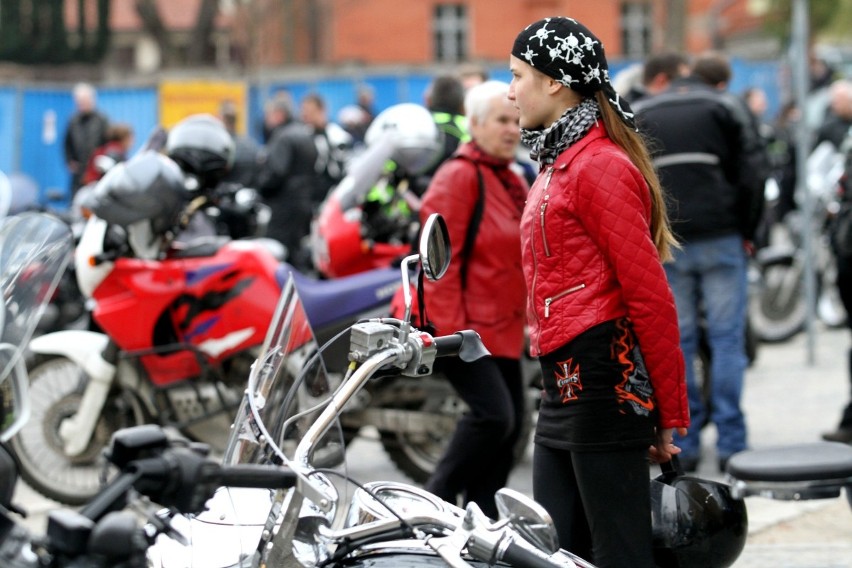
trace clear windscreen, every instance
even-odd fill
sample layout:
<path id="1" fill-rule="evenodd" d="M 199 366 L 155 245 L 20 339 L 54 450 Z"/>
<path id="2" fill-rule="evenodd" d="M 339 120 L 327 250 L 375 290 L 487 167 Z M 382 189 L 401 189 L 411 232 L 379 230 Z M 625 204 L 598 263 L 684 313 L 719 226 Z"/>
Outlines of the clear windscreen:
<path id="1" fill-rule="evenodd" d="M 224 458 L 224 463 L 263 463 L 280 465 L 292 463 L 297 446 L 332 396 L 334 388 L 325 369 L 318 345 L 292 278 L 290 278 L 283 289 L 259 357 L 253 366 L 243 400 L 236 417 Z M 339 424 L 336 420 L 324 435 L 313 446 L 309 455 L 311 467 L 333 467 L 343 463 L 343 438 Z"/>
<path id="2" fill-rule="evenodd" d="M 50 300 L 70 258 L 73 242 L 69 226 L 55 217 L 41 213 L 28 212 L 2 219 L 0 223 L 0 286 L 3 296 L 3 308 L 0 312 L 0 393 L 0 414 L 2 418 L 0 440 L 6 441 L 13 436 L 27 418 L 28 410 L 27 379 L 23 362 L 23 354 L 46 305 Z"/>
<path id="3" fill-rule="evenodd" d="M 202 514 L 193 529 L 193 542 L 224 542 L 221 537 L 210 536 L 224 523 L 249 533 L 231 533 L 229 539 L 237 538 L 241 559 L 253 557 L 262 550 L 269 555 L 294 555 L 316 563 L 316 549 L 304 524 L 320 523 L 329 526 L 342 522 L 342 509 L 337 504 L 348 500 L 349 490 L 342 481 L 345 477 L 345 447 L 339 421 L 334 420 L 324 434 L 316 439 L 305 459 L 297 459 L 295 453 L 305 434 L 332 398 L 335 386 L 329 380 L 318 345 L 291 276 L 284 286 L 260 354 L 252 368 L 243 400 L 238 410 L 223 458 L 223 464 L 264 464 L 279 467 L 292 467 L 302 478 L 296 489 L 280 492 L 261 490 L 221 490 L 210 504 L 211 514 Z M 291 540 L 281 537 L 297 526 L 301 527 Z M 321 501 L 328 504 L 327 509 L 316 506 Z M 261 532 L 250 532 L 253 526 Z"/>

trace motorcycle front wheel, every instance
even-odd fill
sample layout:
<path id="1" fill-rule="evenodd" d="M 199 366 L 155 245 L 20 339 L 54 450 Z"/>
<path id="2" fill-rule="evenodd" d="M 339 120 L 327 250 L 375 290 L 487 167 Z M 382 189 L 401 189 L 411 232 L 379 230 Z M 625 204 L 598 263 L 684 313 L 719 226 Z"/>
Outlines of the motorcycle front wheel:
<path id="1" fill-rule="evenodd" d="M 787 341 L 804 329 L 807 316 L 807 306 L 804 293 L 801 262 L 797 259 L 788 265 L 784 263 L 769 265 L 762 268 L 762 283 L 756 296 L 749 301 L 749 316 L 752 329 L 760 341 L 773 343 Z"/>
<path id="2" fill-rule="evenodd" d="M 90 443 L 79 456 L 67 456 L 59 432 L 60 423 L 77 412 L 88 379 L 81 368 L 69 359 L 59 356 L 38 357 L 29 369 L 32 413 L 29 420 L 11 442 L 20 466 L 22 478 L 34 489 L 46 497 L 67 505 L 78 506 L 86 503 L 100 490 L 102 473 L 109 477 L 102 451 L 109 444 L 114 432 L 122 428 L 146 423 L 144 412 L 135 397 L 111 393 L 97 422 Z"/>

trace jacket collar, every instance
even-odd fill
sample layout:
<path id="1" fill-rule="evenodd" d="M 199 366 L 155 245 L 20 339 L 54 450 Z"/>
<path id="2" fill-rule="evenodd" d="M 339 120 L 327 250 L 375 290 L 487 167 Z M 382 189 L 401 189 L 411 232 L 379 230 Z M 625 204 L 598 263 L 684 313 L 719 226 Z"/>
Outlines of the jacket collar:
<path id="1" fill-rule="evenodd" d="M 586 135 L 572 145 L 566 150 L 558 156 L 553 166 L 556 167 L 563 167 L 572 161 L 582 150 L 595 141 L 608 137 L 603 121 L 599 118 Z"/>

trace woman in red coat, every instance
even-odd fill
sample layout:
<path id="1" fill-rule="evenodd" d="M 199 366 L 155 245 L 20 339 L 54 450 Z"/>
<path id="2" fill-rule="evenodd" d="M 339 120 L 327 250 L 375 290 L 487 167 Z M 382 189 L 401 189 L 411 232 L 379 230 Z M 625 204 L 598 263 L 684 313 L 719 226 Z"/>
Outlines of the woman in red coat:
<path id="1" fill-rule="evenodd" d="M 466 95 L 465 108 L 472 140 L 464 144 L 437 170 L 424 196 L 420 213 L 422 221 L 435 211 L 442 214 L 447 222 L 454 259 L 447 273 L 439 282 L 427 282 L 425 299 L 430 321 L 440 335 L 464 329 L 475 329 L 493 356 L 472 363 L 443 359 L 438 363 L 470 410 L 460 421 L 446 452 L 426 485 L 427 490 L 453 503 L 474 501 L 492 519 L 497 516 L 493 493 L 506 484 L 513 462 L 513 448 L 518 438 L 524 410 L 520 363 L 524 340 L 524 308 L 525 288 L 521 267 L 519 224 L 528 186 L 513 169 L 514 157 L 519 140 L 518 113 L 507 98 L 508 83 L 489 81 L 471 88 Z M 471 243 L 469 251 L 464 251 L 467 238 Z"/>
<path id="2" fill-rule="evenodd" d="M 689 421 L 684 368 L 674 301 L 662 265 L 674 241 L 668 226 L 660 187 L 647 150 L 634 128 L 632 112 L 611 86 L 602 43 L 591 31 L 572 18 L 544 18 L 524 29 L 516 38 L 509 63 L 513 77 L 509 96 L 519 110 L 522 134 L 541 170 L 531 189 L 521 223 L 523 269 L 529 289 L 527 308 L 532 354 L 540 357 L 544 390 L 534 441 L 533 495 L 553 516 L 562 546 L 601 567 L 653 568 L 648 450 L 655 461 L 669 461 L 679 450 L 672 442 L 675 428 L 684 433 Z"/>

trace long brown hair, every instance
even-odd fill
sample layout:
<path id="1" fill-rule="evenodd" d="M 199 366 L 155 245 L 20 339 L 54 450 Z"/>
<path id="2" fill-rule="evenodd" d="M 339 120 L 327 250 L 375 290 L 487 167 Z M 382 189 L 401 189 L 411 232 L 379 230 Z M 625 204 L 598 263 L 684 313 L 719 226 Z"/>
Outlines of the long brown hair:
<path id="1" fill-rule="evenodd" d="M 609 136 L 615 143 L 623 149 L 633 163 L 640 171 L 645 179 L 649 189 L 652 205 L 650 227 L 652 238 L 662 261 L 670 260 L 672 256 L 672 249 L 679 246 L 677 240 L 671 230 L 668 219 L 662 189 L 648 150 L 641 136 L 626 124 L 610 105 L 603 92 L 599 91 L 594 95 L 601 110 L 603 121 Z"/>

